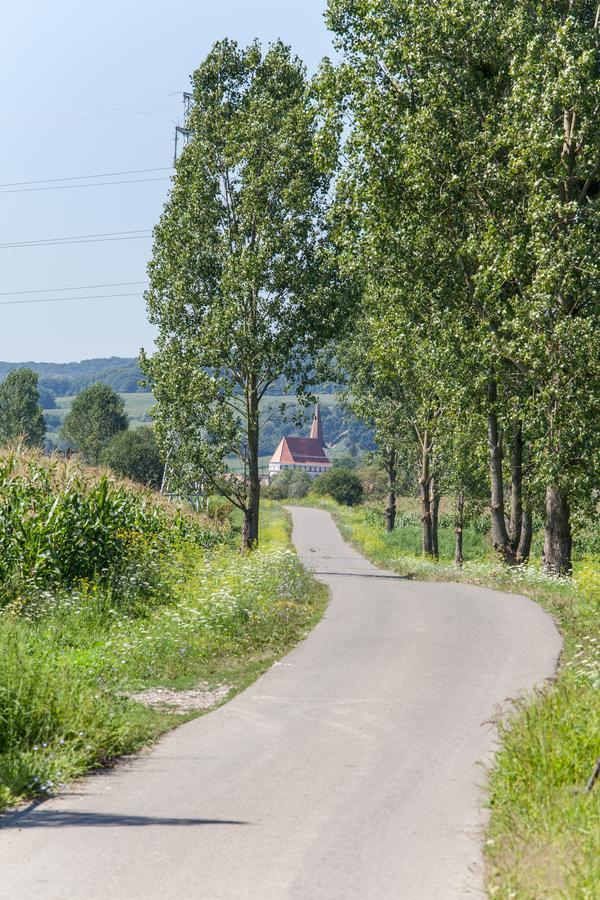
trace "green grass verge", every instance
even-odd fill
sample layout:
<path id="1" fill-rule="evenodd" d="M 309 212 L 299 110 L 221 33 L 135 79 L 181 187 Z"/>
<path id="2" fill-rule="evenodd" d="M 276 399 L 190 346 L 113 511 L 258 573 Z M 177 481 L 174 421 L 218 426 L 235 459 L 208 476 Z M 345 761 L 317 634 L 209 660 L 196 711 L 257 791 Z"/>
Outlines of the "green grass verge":
<path id="1" fill-rule="evenodd" d="M 262 524 L 263 548 L 242 558 L 233 544 L 196 552 L 174 562 L 179 582 L 174 600 L 143 615 L 130 616 L 113 608 L 102 608 L 74 592 L 55 599 L 49 615 L 31 620 L 6 612 L 0 615 L 0 809 L 28 797 L 50 795 L 63 783 L 95 767 L 109 764 L 117 756 L 135 751 L 175 725 L 191 717 L 156 711 L 126 698 L 125 693 L 159 685 L 183 690 L 204 682 L 211 686 L 226 683 L 236 692 L 248 685 L 305 635 L 321 616 L 326 602 L 326 590 L 307 574 L 290 548 L 291 527 L 288 514 L 275 504 L 264 504 Z"/>
<path id="2" fill-rule="evenodd" d="M 413 526 L 401 527 L 392 535 L 386 535 L 381 519 L 376 521 L 367 507 L 342 508 L 329 499 L 309 498 L 304 503 L 329 510 L 344 536 L 376 564 L 421 580 L 465 581 L 533 597 L 552 614 L 563 636 L 564 649 L 556 683 L 514 705 L 514 709 L 499 722 L 499 748 L 489 779 L 489 802 L 491 817 L 485 842 L 489 895 L 495 898 L 537 900 L 544 898 L 583 900 L 600 897 L 600 781 L 590 793 L 583 792 L 600 752 L 600 569 L 597 558 L 576 559 L 573 580 L 546 577 L 535 565 L 509 570 L 492 558 L 485 538 L 470 528 L 465 536 L 466 563 L 461 570 L 452 564 L 452 529 L 441 529 L 439 563 L 426 562 L 419 554 L 418 536 Z"/>

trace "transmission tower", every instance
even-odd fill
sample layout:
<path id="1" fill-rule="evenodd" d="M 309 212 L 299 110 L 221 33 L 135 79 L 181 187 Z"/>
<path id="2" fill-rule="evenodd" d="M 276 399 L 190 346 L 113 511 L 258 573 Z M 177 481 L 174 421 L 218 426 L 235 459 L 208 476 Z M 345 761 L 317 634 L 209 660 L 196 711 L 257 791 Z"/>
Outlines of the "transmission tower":
<path id="1" fill-rule="evenodd" d="M 174 163 L 176 163 L 178 158 L 178 152 L 180 137 L 184 149 L 186 147 L 192 135 L 192 130 L 187 127 L 189 122 L 193 99 L 193 95 L 188 92 L 183 92 L 183 101 L 184 113 L 183 118 L 184 126 L 175 125 L 174 142 Z"/>

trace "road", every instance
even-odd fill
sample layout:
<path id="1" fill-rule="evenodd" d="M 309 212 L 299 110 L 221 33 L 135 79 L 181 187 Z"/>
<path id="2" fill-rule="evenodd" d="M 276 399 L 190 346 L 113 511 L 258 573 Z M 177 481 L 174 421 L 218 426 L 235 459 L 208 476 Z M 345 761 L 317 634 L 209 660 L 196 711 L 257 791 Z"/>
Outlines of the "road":
<path id="1" fill-rule="evenodd" d="M 467 585 L 416 583 L 375 568 L 343 542 L 327 512 L 300 508 L 293 510 L 295 543 L 300 555 L 331 588 L 331 602 L 323 620 L 303 643 L 231 703 L 166 735 L 150 753 L 85 780 L 62 795 L 4 820 L 0 835 L 0 899 L 7 900 L 279 900 L 283 898 L 441 900 L 482 896 L 482 785 L 495 741 L 489 720 L 499 704 L 553 675 L 561 643 L 552 620 L 531 600 Z"/>

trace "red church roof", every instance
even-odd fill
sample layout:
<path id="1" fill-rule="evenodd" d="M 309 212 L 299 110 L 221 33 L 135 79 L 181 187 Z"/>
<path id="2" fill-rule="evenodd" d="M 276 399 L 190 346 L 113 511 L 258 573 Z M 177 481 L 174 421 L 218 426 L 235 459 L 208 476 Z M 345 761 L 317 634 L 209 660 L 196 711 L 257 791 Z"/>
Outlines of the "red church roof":
<path id="1" fill-rule="evenodd" d="M 271 459 L 271 463 L 288 464 L 300 464 L 309 465 L 313 464 L 330 465 L 330 461 L 326 454 L 321 423 L 319 403 L 317 404 L 313 420 L 310 437 L 289 436 L 282 439 Z"/>
<path id="2" fill-rule="evenodd" d="M 293 464 L 293 463 L 306 464 L 329 464 L 329 460 L 325 452 L 321 441 L 317 438 L 308 437 L 310 438 L 292 436 L 288 437 L 284 437 L 279 444 L 271 460 L 272 463 Z"/>

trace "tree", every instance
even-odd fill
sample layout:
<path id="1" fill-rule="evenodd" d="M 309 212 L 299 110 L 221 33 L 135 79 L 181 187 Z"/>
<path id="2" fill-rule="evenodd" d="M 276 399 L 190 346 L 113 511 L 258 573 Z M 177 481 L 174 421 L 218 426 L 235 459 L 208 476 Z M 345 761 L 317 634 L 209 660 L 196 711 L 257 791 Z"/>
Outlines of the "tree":
<path id="1" fill-rule="evenodd" d="M 571 512 L 589 510 L 595 512 L 600 444 L 596 425 L 600 411 L 600 355 L 598 351 L 597 325 L 600 312 L 598 235 L 600 226 L 600 80 L 597 73 L 600 56 L 600 9 L 597 0 L 574 0 L 538 6 L 526 0 L 508 6 L 503 38 L 511 58 L 510 95 L 496 126 L 495 151 L 510 163 L 504 167 L 505 193 L 511 201 L 503 211 L 504 238 L 502 260 L 503 278 L 514 286 L 510 328 L 501 334 L 505 354 L 518 362 L 530 385 L 523 430 L 528 432 L 535 490 L 545 504 L 544 567 L 555 575 L 571 572 Z M 489 229 L 483 246 L 490 257 L 499 258 L 499 237 Z M 500 288 L 498 275 L 487 279 L 497 295 Z"/>
<path id="2" fill-rule="evenodd" d="M 39 402 L 38 375 L 29 369 L 22 368 L 12 370 L 0 386 L 0 441 L 4 443 L 23 437 L 28 445 L 42 445 L 46 432 L 46 428 L 42 409 Z"/>
<path id="3" fill-rule="evenodd" d="M 96 383 L 80 392 L 73 402 L 71 409 L 65 418 L 61 433 L 61 438 L 71 446 L 80 451 L 86 461 L 93 465 L 99 464 L 104 450 L 114 436 L 128 428 L 128 420 L 123 399 L 111 388 L 101 383 Z"/>
<path id="4" fill-rule="evenodd" d="M 173 466 L 193 467 L 202 479 L 244 513 L 243 549 L 257 545 L 260 496 L 259 457 L 261 400 L 280 376 L 301 388 L 308 382 L 311 356 L 335 325 L 336 311 L 326 251 L 324 209 L 331 167 L 327 133 L 322 133 L 303 65 L 280 41 L 263 53 L 256 42 L 243 51 L 232 41 L 217 42 L 193 77 L 193 99 L 188 124 L 192 137 L 178 161 L 172 191 L 156 231 L 147 302 L 151 321 L 158 326 L 157 351 L 151 359 L 142 354 L 142 364 L 153 383 L 157 403 L 155 418 L 158 439 Z"/>
<path id="5" fill-rule="evenodd" d="M 113 469 L 116 473 L 154 488 L 160 488 L 163 475 L 164 467 L 152 427 L 148 426 L 143 426 L 118 432 L 110 441 L 103 451 L 101 458 L 102 463 Z"/>
<path id="6" fill-rule="evenodd" d="M 544 565 L 552 573 L 570 572 L 570 510 L 591 506 L 598 469 L 598 430 L 592 426 L 600 405 L 597 339 L 599 257 L 597 252 L 600 139 L 600 82 L 596 71 L 600 47 L 598 3 L 587 0 L 542 4 L 527 0 L 444 0 L 440 3 L 376 0 L 359 5 L 351 0 L 329 0 L 329 20 L 344 56 L 339 77 L 355 124 L 348 143 L 353 187 L 358 182 L 363 243 L 376 250 L 366 256 L 379 284 L 386 253 L 391 282 L 405 282 L 407 258 L 412 264 L 408 283 L 431 294 L 434 322 L 441 313 L 466 326 L 453 354 L 471 388 L 451 408 L 476 416 L 486 407 L 493 544 L 509 563 L 519 556 L 519 494 L 523 495 L 521 452 L 527 453 L 528 498 L 546 505 Z M 512 516 L 505 509 L 507 464 L 511 459 Z M 521 531 L 527 540 L 529 511 L 521 513 Z"/>
<path id="7" fill-rule="evenodd" d="M 329 495 L 337 502 L 344 505 L 353 506 L 361 503 L 363 498 L 363 490 L 362 483 L 358 475 L 350 470 L 338 468 L 332 468 L 318 476 L 314 481 L 314 492 L 321 496 Z"/>

